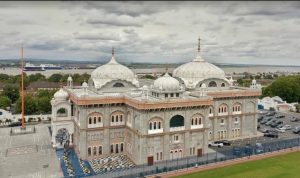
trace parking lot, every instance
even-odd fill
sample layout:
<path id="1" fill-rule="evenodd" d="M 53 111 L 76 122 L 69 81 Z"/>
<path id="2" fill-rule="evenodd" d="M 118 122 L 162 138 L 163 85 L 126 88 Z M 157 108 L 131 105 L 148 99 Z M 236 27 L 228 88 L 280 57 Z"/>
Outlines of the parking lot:
<path id="1" fill-rule="evenodd" d="M 282 118 L 276 118 L 276 120 L 280 120 L 283 121 L 283 125 L 291 125 L 292 128 L 289 130 L 287 130 L 283 133 L 278 133 L 278 138 L 266 137 L 262 136 L 258 137 L 241 139 L 235 140 L 230 141 L 232 145 L 226 146 L 224 146 L 220 148 L 216 147 L 210 147 L 215 151 L 228 156 L 228 154 L 233 154 L 232 151 L 235 147 L 241 148 L 245 148 L 246 145 L 249 144 L 253 146 L 257 143 L 261 143 L 266 147 L 268 147 L 272 145 L 272 143 L 282 141 L 283 143 L 286 139 L 287 140 L 295 138 L 298 139 L 300 144 L 300 135 L 298 134 L 293 133 L 292 131 L 296 126 L 300 126 L 300 121 L 296 122 L 292 122 L 290 121 L 292 117 L 295 117 L 300 118 L 300 113 L 296 113 L 288 112 L 289 113 L 275 112 L 278 113 L 274 116 L 266 116 L 266 112 L 265 114 L 259 114 L 259 117 L 262 116 L 265 118 L 271 117 L 274 118 L 278 114 L 286 116 Z M 257 130 L 260 131 L 264 129 L 275 130 L 276 128 L 277 127 L 273 128 L 271 126 L 267 126 L 263 124 L 257 124 L 260 125 L 260 129 Z"/>

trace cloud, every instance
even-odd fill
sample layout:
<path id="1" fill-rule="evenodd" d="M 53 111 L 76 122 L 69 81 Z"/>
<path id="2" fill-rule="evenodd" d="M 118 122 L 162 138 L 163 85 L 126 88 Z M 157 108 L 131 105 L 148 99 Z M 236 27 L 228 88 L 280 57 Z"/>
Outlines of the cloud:
<path id="1" fill-rule="evenodd" d="M 115 33 L 109 33 L 93 32 L 76 32 L 74 33 L 74 37 L 75 39 L 86 40 L 104 40 L 119 41 L 120 39 L 120 38 L 119 34 Z"/>

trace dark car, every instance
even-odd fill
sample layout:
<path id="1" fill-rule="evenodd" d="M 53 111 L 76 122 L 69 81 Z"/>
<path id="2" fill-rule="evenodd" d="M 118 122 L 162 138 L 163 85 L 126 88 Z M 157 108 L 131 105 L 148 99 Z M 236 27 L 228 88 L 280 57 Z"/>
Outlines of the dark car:
<path id="1" fill-rule="evenodd" d="M 23 125 L 21 123 L 21 122 L 13 122 L 9 124 L 9 127 L 14 127 Z"/>
<path id="2" fill-rule="evenodd" d="M 224 146 L 230 146 L 231 144 L 231 142 L 227 140 L 220 140 L 219 142 L 223 143 Z"/>
<path id="3" fill-rule="evenodd" d="M 274 118 L 269 117 L 271 118 L 265 118 L 259 123 L 264 124 L 268 122 Z"/>
<path id="4" fill-rule="evenodd" d="M 272 123 L 276 121 L 274 118 L 270 120 L 266 123 L 265 124 L 266 126 L 270 126 Z"/>
<path id="5" fill-rule="evenodd" d="M 300 119 L 299 118 L 294 117 L 289 121 L 293 122 L 297 122 L 300 121 Z"/>
<path id="6" fill-rule="evenodd" d="M 274 128 L 275 127 L 281 124 L 283 124 L 283 121 L 277 120 L 275 121 L 269 125 Z"/>
<path id="7" fill-rule="evenodd" d="M 275 127 L 278 129 L 284 126 L 283 123 L 278 125 Z"/>
<path id="8" fill-rule="evenodd" d="M 284 118 L 286 116 L 284 115 L 276 115 L 275 118 Z"/>
<path id="9" fill-rule="evenodd" d="M 264 120 L 264 117 L 262 116 L 258 117 L 257 120 L 258 122 L 262 121 L 263 118 Z"/>
<path id="10" fill-rule="evenodd" d="M 275 114 L 275 112 L 270 112 L 265 115 L 267 116 L 274 116 Z"/>
<path id="11" fill-rule="evenodd" d="M 267 137 L 278 138 L 278 133 L 276 132 L 267 132 L 269 133 L 264 133 L 264 137 Z"/>

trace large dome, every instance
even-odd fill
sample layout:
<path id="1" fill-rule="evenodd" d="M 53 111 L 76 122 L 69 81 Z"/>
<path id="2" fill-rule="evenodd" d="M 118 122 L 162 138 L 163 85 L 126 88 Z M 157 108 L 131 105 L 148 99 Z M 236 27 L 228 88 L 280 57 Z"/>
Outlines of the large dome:
<path id="1" fill-rule="evenodd" d="M 154 88 L 156 89 L 170 91 L 175 91 L 179 90 L 180 86 L 180 84 L 178 80 L 172 77 L 167 73 L 165 75 L 159 78 L 154 81 Z"/>
<path id="2" fill-rule="evenodd" d="M 207 62 L 201 57 L 200 52 L 200 48 L 198 48 L 198 53 L 196 58 L 192 61 L 182 65 L 176 68 L 173 72 L 173 77 L 177 77 L 181 79 L 183 81 L 187 88 L 194 88 L 199 82 L 204 80 L 206 79 L 210 79 L 214 78 L 226 80 L 224 71 L 218 67 L 212 64 Z"/>
<path id="3" fill-rule="evenodd" d="M 91 77 L 94 83 L 95 87 L 96 88 L 100 88 L 107 83 L 112 81 L 115 80 L 123 80 L 129 82 L 138 87 L 139 84 L 134 74 L 130 69 L 123 65 L 118 63 L 115 59 L 113 54 L 111 59 L 108 63 L 101 66 L 97 68 L 91 73 Z"/>

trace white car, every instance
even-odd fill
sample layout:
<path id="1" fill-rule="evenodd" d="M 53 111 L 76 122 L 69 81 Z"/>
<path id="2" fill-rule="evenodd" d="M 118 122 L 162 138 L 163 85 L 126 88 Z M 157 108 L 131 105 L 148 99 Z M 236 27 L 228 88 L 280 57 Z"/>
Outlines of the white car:
<path id="1" fill-rule="evenodd" d="M 219 147 L 220 148 L 224 146 L 222 142 L 216 141 L 215 142 L 211 142 L 207 145 L 210 147 Z"/>
<path id="2" fill-rule="evenodd" d="M 277 129 L 275 130 L 281 133 L 284 133 L 286 129 L 282 127 Z"/>
<path id="3" fill-rule="evenodd" d="M 288 130 L 292 129 L 291 125 L 285 125 L 281 128 L 285 128 L 283 129 Z"/>

